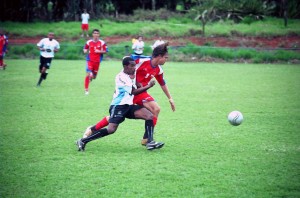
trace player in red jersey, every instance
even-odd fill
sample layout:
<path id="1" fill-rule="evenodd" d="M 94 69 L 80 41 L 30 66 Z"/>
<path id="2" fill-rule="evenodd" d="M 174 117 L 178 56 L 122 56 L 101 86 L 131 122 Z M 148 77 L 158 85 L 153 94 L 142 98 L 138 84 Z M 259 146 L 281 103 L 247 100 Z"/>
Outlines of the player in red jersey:
<path id="1" fill-rule="evenodd" d="M 98 29 L 94 29 L 92 32 L 93 39 L 87 41 L 84 47 L 83 52 L 88 54 L 86 58 L 87 62 L 87 66 L 86 70 L 87 74 L 85 78 L 85 84 L 84 82 L 85 88 L 85 94 L 88 95 L 89 93 L 89 84 L 92 79 L 95 79 L 97 75 L 102 57 L 107 51 L 107 47 L 104 41 L 99 39 L 100 35 L 100 31 Z"/>
<path id="2" fill-rule="evenodd" d="M 154 77 L 160 85 L 163 91 L 169 100 L 172 110 L 175 111 L 175 104 L 172 98 L 163 76 L 164 73 L 162 69 L 162 65 L 164 65 L 168 59 L 168 42 L 158 46 L 153 50 L 152 57 L 148 58 L 140 58 L 136 60 L 137 66 L 136 79 L 138 83 L 142 86 L 147 85 Z M 156 126 L 158 116 L 160 112 L 160 108 L 158 104 L 152 96 L 146 91 L 134 96 L 134 103 L 146 107 L 154 116 L 153 121 Z M 142 140 L 142 145 L 146 145 L 148 137 L 146 133 L 145 133 Z"/>
<path id="3" fill-rule="evenodd" d="M 5 66 L 3 62 L 4 53 L 4 49 L 6 41 L 5 38 L 4 34 L 2 30 L 0 30 L 0 68 L 6 69 L 5 68 Z"/>
<path id="4" fill-rule="evenodd" d="M 133 56 L 137 64 L 136 75 L 137 86 L 140 87 L 146 86 L 154 77 L 157 80 L 166 96 L 168 97 L 172 110 L 175 111 L 175 104 L 172 98 L 165 81 L 163 75 L 164 73 L 161 66 L 164 65 L 168 58 L 168 42 L 158 46 L 153 50 L 152 57 L 145 57 L 141 58 L 141 56 Z M 154 126 L 156 125 L 158 116 L 160 112 L 160 108 L 158 104 L 150 94 L 146 91 L 134 96 L 134 103 L 145 107 L 154 115 L 153 120 Z M 109 116 L 106 116 L 93 127 L 98 130 L 108 125 L 108 120 Z M 92 134 L 91 127 L 88 127 L 85 132 L 83 137 L 86 137 Z M 148 137 L 146 131 L 141 142 L 142 145 L 146 145 Z"/>

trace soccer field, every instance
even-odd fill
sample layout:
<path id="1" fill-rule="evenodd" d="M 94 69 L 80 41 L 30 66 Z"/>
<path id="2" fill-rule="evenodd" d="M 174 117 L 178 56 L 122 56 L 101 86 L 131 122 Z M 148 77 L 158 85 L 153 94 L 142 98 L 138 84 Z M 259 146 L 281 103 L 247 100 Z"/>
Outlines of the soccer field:
<path id="1" fill-rule="evenodd" d="M 160 105 L 161 111 L 155 131 L 155 139 L 167 143 L 161 150 L 148 151 L 139 143 L 144 131 L 144 122 L 140 120 L 126 120 L 113 135 L 88 143 L 85 152 L 78 152 L 74 141 L 81 137 L 86 127 L 95 123 L 107 114 L 114 89 L 114 77 L 122 68 L 121 61 L 102 61 L 99 77 L 90 84 L 90 95 L 84 95 L 85 61 L 53 60 L 47 79 L 39 89 L 35 86 L 39 77 L 38 68 L 38 60 L 6 60 L 8 66 L 6 70 L 0 70 L 0 172 L 0 197 L 151 197 L 288 197 L 300 197 L 300 65 L 248 64 L 204 63 L 181 63 L 169 62 L 164 66 L 165 78 L 176 105 L 176 111 L 172 112 L 168 101 L 158 84 L 149 90 Z M 227 120 L 228 113 L 234 110 L 240 110 L 244 116 L 244 122 L 236 127 L 230 125 Z"/>

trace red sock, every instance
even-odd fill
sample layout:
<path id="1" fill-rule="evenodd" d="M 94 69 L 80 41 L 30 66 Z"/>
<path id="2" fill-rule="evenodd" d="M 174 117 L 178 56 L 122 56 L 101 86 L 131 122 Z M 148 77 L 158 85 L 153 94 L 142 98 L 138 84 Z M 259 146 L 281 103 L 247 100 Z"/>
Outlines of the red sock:
<path id="1" fill-rule="evenodd" d="M 88 90 L 89 86 L 89 82 L 90 82 L 89 76 L 86 76 L 85 81 L 85 90 Z"/>
<path id="2" fill-rule="evenodd" d="M 153 124 L 155 127 L 158 119 L 158 118 L 154 116 L 153 119 Z"/>
<path id="3" fill-rule="evenodd" d="M 103 128 L 109 124 L 109 123 L 106 118 L 105 116 L 104 118 L 95 125 L 95 129 L 98 130 L 102 129 Z"/>
<path id="4" fill-rule="evenodd" d="M 3 59 L 0 59 L 0 66 L 3 66 Z"/>

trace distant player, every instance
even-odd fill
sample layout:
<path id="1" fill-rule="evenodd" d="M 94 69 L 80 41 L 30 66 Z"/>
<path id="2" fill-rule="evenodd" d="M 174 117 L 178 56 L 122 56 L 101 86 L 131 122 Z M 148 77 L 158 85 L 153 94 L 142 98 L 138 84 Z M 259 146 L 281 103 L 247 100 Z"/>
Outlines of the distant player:
<path id="1" fill-rule="evenodd" d="M 76 143 L 78 147 L 78 151 L 84 151 L 87 143 L 94 140 L 113 134 L 117 129 L 120 124 L 126 119 L 124 118 L 133 119 L 145 119 L 145 129 L 148 135 L 148 140 L 146 144 L 147 151 L 148 150 L 158 149 L 164 146 L 164 143 L 160 142 L 155 142 L 153 138 L 154 127 L 152 118 L 154 117 L 151 112 L 145 108 L 138 105 L 133 105 L 133 99 L 134 95 L 139 93 L 145 91 L 150 88 L 155 84 L 153 81 L 143 87 L 137 88 L 136 86 L 135 75 L 136 63 L 132 58 L 128 57 L 124 57 L 122 62 L 123 66 L 123 70 L 115 76 L 115 90 L 111 104 L 109 109 L 110 115 L 108 127 L 100 130 L 96 130 L 95 127 L 92 127 L 93 134 L 87 137 L 79 139 Z"/>
<path id="2" fill-rule="evenodd" d="M 48 38 L 45 38 L 39 41 L 39 43 L 37 43 L 37 46 L 40 51 L 40 60 L 39 71 L 41 74 L 41 75 L 38 81 L 37 86 L 40 86 L 43 80 L 46 80 L 48 73 L 48 71 L 46 70 L 50 69 L 51 64 L 52 60 L 54 57 L 54 55 L 60 48 L 59 42 L 54 39 L 54 34 L 53 32 L 49 32 L 48 34 Z"/>
<path id="3" fill-rule="evenodd" d="M 84 32 L 86 33 L 86 37 L 89 37 L 88 33 L 89 27 L 88 20 L 89 22 L 90 16 L 89 14 L 88 14 L 86 9 L 84 9 L 84 11 L 81 15 L 82 22 L 81 25 L 82 33 L 81 37 L 84 37 Z"/>
<path id="4" fill-rule="evenodd" d="M 4 30 L 0 30 L 0 67 L 1 69 L 5 69 L 5 66 L 3 62 L 4 53 L 5 41 L 5 37 L 3 31 Z"/>
<path id="5" fill-rule="evenodd" d="M 86 75 L 84 83 L 85 89 L 85 94 L 88 95 L 89 93 L 89 85 L 91 81 L 97 77 L 98 71 L 100 67 L 100 63 L 103 56 L 103 54 L 107 53 L 107 47 L 106 43 L 102 40 L 99 39 L 100 35 L 100 31 L 98 29 L 94 29 L 92 33 L 93 39 L 87 41 L 84 47 L 83 52 L 88 54 L 86 58 L 87 62 L 86 69 Z"/>
<path id="6" fill-rule="evenodd" d="M 160 45 L 165 43 L 162 39 L 162 38 L 163 37 L 159 36 L 158 40 L 156 40 L 154 44 L 151 46 L 152 50 L 155 50 L 153 49 Z"/>
<path id="7" fill-rule="evenodd" d="M 148 85 L 153 78 L 157 80 L 168 99 L 170 103 L 172 111 L 175 111 L 175 104 L 172 98 L 164 79 L 164 73 L 161 66 L 164 65 L 168 58 L 168 42 L 158 46 L 153 50 L 152 57 L 147 57 L 139 58 L 142 56 L 138 56 L 132 55 L 132 56 L 136 63 L 137 63 L 136 76 L 137 85 L 142 87 Z M 146 91 L 142 92 L 142 93 L 135 95 L 133 100 L 134 104 L 137 104 L 146 108 L 153 114 L 153 120 L 154 126 L 156 125 L 159 113 L 160 113 L 160 108 L 158 104 L 152 96 Z M 95 129 L 98 130 L 108 125 L 108 117 L 106 116 L 95 125 Z M 145 130 L 145 133 L 141 142 L 142 145 L 146 145 L 148 139 L 148 135 Z M 89 126 L 85 132 L 83 137 L 87 137 L 93 133 Z"/>
<path id="8" fill-rule="evenodd" d="M 138 39 L 133 42 L 132 48 L 134 52 L 134 54 L 138 55 L 142 55 L 143 54 L 144 46 L 143 38 L 142 36 L 138 36 Z"/>

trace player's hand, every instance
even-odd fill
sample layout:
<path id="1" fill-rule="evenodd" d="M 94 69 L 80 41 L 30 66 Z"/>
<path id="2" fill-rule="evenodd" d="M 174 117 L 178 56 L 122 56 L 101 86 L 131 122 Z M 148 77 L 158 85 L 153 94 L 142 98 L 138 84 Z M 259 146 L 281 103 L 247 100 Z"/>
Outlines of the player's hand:
<path id="1" fill-rule="evenodd" d="M 148 83 L 149 87 L 153 87 L 155 84 L 156 83 L 155 80 L 152 80 Z"/>
<path id="2" fill-rule="evenodd" d="M 173 111 L 175 111 L 175 104 L 173 99 L 171 97 L 169 100 L 172 110 Z"/>
<path id="3" fill-rule="evenodd" d="M 45 49 L 44 48 L 40 48 L 40 51 L 45 51 Z"/>
<path id="4" fill-rule="evenodd" d="M 136 83 L 137 88 L 143 87 L 142 86 L 142 84 L 137 82 Z"/>
<path id="5" fill-rule="evenodd" d="M 54 52 L 58 52 L 58 49 L 56 48 L 54 48 Z"/>

